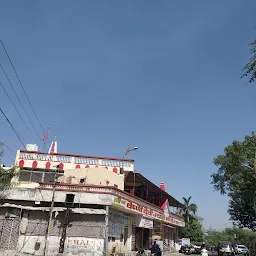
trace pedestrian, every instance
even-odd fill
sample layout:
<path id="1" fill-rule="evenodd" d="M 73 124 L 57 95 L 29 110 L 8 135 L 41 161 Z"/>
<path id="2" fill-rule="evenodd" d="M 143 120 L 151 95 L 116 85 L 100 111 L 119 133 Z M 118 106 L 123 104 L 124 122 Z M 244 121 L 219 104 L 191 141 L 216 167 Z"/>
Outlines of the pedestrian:
<path id="1" fill-rule="evenodd" d="M 155 254 L 155 256 L 161 256 L 162 255 L 161 250 L 159 246 L 156 242 L 155 240 L 151 248 L 150 249 L 152 254 Z"/>

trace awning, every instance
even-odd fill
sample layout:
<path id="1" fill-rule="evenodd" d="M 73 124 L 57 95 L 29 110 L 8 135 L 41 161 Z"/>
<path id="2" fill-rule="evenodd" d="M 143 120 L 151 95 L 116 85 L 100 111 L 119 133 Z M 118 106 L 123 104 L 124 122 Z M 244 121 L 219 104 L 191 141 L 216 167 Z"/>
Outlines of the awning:
<path id="1" fill-rule="evenodd" d="M 102 209 L 84 208 L 68 208 L 72 211 L 70 212 L 81 214 L 106 214 L 106 210 Z M 36 211 L 50 211 L 50 207 L 40 207 L 26 206 L 13 204 L 5 203 L 2 205 L 0 205 L 0 207 L 7 207 L 23 209 L 27 210 Z M 53 207 L 53 212 L 59 212 L 67 210 L 67 208 L 63 207 Z"/>
<path id="2" fill-rule="evenodd" d="M 174 230 L 175 227 L 168 225 L 164 224 L 164 226 L 171 228 L 173 228 Z"/>

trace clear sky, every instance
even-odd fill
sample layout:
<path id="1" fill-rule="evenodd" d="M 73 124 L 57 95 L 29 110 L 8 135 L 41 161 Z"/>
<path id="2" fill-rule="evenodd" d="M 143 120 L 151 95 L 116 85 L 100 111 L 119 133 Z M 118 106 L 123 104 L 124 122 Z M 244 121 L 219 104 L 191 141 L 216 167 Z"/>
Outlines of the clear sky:
<path id="1" fill-rule="evenodd" d="M 50 125 L 50 140 L 57 136 L 59 152 L 121 157 L 129 144 L 138 146 L 139 150 L 131 153 L 130 157 L 136 160 L 136 170 L 157 184 L 164 180 L 169 193 L 177 198 L 192 196 L 192 201 L 200 207 L 198 214 L 204 218 L 204 226 L 220 229 L 230 225 L 227 212 L 228 199 L 213 191 L 209 175 L 217 170 L 211 162 L 215 156 L 223 152 L 223 148 L 235 139 L 239 140 L 256 129 L 256 85 L 248 86 L 240 77 L 242 73 L 241 69 L 249 57 L 248 43 L 255 38 L 255 20 L 256 1 L 231 0 L 227 1 L 154 1 L 148 0 L 134 1 L 35 1 L 2 1 L 0 11 L 1 37 L 14 63 L 39 118 L 45 129 Z M 0 106 L 23 137 L 27 144 L 35 142 L 0 87 Z M 4 52 L 0 48 L 0 62 L 8 73 L 40 136 L 42 132 L 14 76 Z M 0 139 L 14 150 L 23 148 L 3 117 L 0 115 Z M 10 94 L 15 103 L 23 113 L 3 74 L 0 71 L 0 79 Z M 5 156 L 1 161 L 10 164 L 10 160 Z"/>

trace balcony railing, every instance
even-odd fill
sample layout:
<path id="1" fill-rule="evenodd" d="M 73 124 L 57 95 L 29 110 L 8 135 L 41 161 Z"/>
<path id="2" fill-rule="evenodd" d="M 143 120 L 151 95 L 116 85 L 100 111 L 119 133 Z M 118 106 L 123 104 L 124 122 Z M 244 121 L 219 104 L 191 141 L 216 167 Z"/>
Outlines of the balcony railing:
<path id="1" fill-rule="evenodd" d="M 32 151 L 20 150 L 17 159 L 20 160 L 46 161 L 54 162 L 67 163 L 75 164 L 94 165 L 102 166 L 119 167 L 124 167 L 133 168 L 133 164 L 134 160 L 129 159 L 115 158 L 106 157 L 92 156 L 88 156 L 69 154 L 59 154 L 61 153 L 50 154 L 42 152 L 36 152 Z"/>
<path id="2" fill-rule="evenodd" d="M 34 152 L 33 153 L 25 152 L 20 152 L 19 157 L 19 159 L 29 160 L 46 161 L 53 161 L 67 163 L 71 163 L 72 159 L 72 157 L 63 155 L 54 155 L 42 153 L 38 153 Z"/>

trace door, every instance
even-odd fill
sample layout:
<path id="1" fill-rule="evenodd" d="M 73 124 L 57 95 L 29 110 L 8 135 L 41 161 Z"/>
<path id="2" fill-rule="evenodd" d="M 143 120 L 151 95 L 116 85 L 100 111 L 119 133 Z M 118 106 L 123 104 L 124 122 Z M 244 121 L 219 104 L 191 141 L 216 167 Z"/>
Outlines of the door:
<path id="1" fill-rule="evenodd" d="M 124 231 L 124 248 L 127 249 L 127 245 L 128 235 L 128 226 L 125 226 Z"/>

